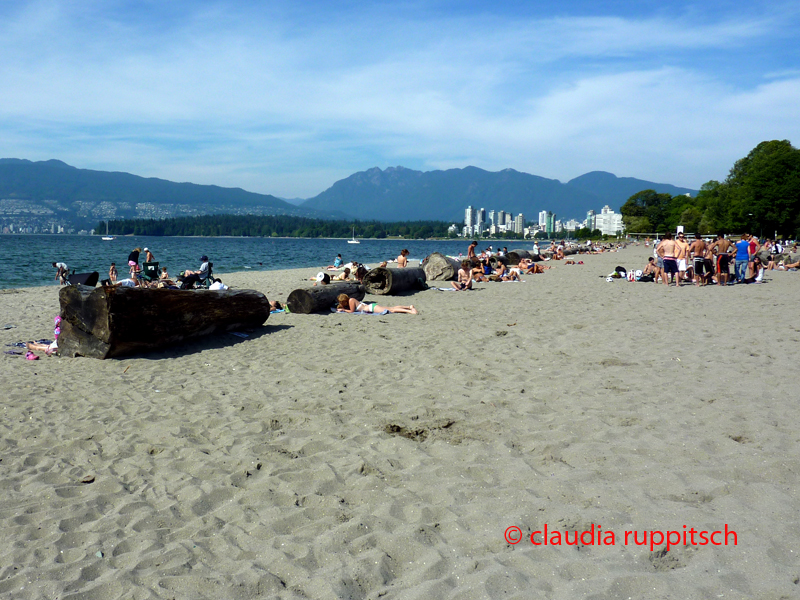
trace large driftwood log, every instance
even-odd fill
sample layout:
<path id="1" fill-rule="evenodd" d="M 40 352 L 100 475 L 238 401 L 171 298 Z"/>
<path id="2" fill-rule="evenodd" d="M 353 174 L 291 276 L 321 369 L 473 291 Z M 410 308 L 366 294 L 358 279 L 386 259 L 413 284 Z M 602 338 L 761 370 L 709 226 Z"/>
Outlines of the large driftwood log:
<path id="1" fill-rule="evenodd" d="M 328 311 L 337 301 L 337 296 L 344 293 L 350 297 L 360 301 L 365 297 L 365 287 L 357 282 L 338 282 L 326 285 L 317 285 L 316 287 L 297 289 L 290 293 L 287 299 L 287 304 L 291 313 L 307 314 Z"/>
<path id="2" fill-rule="evenodd" d="M 443 281 L 456 280 L 462 264 L 457 260 L 435 251 L 423 260 L 422 267 L 425 273 L 427 281 Z"/>
<path id="3" fill-rule="evenodd" d="M 415 289 L 424 289 L 426 286 L 426 275 L 424 270 L 418 267 L 394 268 L 385 268 L 379 267 L 369 271 L 364 278 L 364 283 L 367 293 L 378 295 L 392 295 Z"/>
<path id="4" fill-rule="evenodd" d="M 269 318 L 270 306 L 265 294 L 252 290 L 178 290 L 153 288 L 105 286 L 97 289 L 80 285 L 63 287 L 59 293 L 62 321 L 59 341 L 59 353 L 66 356 L 82 356 L 101 359 L 158 349 L 211 334 L 262 325 Z"/>
<path id="5" fill-rule="evenodd" d="M 518 265 L 521 258 L 530 259 L 533 257 L 529 251 L 522 249 L 516 249 L 509 251 L 506 255 L 510 265 Z"/>

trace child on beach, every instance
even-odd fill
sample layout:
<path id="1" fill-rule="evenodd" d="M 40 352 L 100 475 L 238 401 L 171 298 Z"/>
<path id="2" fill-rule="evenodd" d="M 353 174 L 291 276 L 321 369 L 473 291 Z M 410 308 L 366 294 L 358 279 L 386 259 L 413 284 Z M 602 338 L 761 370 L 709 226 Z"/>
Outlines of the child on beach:
<path id="1" fill-rule="evenodd" d="M 413 305 L 407 306 L 381 307 L 376 303 L 368 303 L 360 302 L 353 298 L 351 298 L 346 294 L 341 294 L 337 296 L 338 303 L 337 312 L 343 312 L 352 313 L 356 312 L 375 313 L 381 313 L 385 311 L 392 313 L 418 314 L 417 310 Z"/>
<path id="2" fill-rule="evenodd" d="M 115 282 L 116 284 L 118 272 L 116 267 L 115 262 L 112 262 L 109 269 L 109 279 L 113 285 Z"/>
<path id="3" fill-rule="evenodd" d="M 458 280 L 450 283 L 457 291 L 470 290 L 472 289 L 472 285 L 473 277 L 470 260 L 464 259 L 461 263 L 461 268 L 458 272 Z"/>

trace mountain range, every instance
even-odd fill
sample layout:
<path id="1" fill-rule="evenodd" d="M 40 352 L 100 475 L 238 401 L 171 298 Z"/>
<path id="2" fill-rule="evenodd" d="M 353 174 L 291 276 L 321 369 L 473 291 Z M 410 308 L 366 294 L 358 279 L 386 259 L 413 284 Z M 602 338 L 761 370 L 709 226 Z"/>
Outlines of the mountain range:
<path id="1" fill-rule="evenodd" d="M 590 208 L 599 212 L 605 204 L 617 211 L 631 195 L 646 189 L 653 189 L 660 193 L 696 195 L 696 190 L 631 178 L 620 178 L 610 173 L 598 171 L 587 173 L 566 183 L 509 169 L 492 173 L 472 166 L 466 168 L 424 172 L 398 167 L 384 169 L 374 168 L 354 174 L 337 182 L 331 188 L 299 205 L 307 208 L 336 211 L 366 220 L 381 219 L 388 221 L 424 219 L 462 222 L 466 206 L 524 214 L 528 220 L 535 220 L 539 211 L 548 210 L 565 219 L 572 218 L 582 220 Z"/>
<path id="2" fill-rule="evenodd" d="M 646 188 L 674 195 L 687 193 L 696 194 L 695 190 L 630 178 L 619 178 L 608 172 L 590 172 L 566 183 L 508 169 L 493 173 L 474 167 L 423 172 L 400 167 L 372 168 L 338 181 L 319 195 L 301 202 L 288 202 L 274 196 L 249 192 L 242 189 L 174 182 L 124 173 L 78 169 L 58 160 L 36 162 L 20 159 L 0 159 L 0 223 L 6 224 L 26 216 L 29 222 L 46 224 L 58 221 L 89 228 L 104 219 L 153 218 L 206 214 L 294 215 L 307 217 L 394 221 L 405 220 L 440 220 L 461 223 L 467 205 L 524 214 L 528 220 L 535 220 L 538 212 L 544 210 L 555 212 L 559 218 L 583 218 L 589 208 L 598 211 L 607 204 L 616 210 L 633 194 Z"/>

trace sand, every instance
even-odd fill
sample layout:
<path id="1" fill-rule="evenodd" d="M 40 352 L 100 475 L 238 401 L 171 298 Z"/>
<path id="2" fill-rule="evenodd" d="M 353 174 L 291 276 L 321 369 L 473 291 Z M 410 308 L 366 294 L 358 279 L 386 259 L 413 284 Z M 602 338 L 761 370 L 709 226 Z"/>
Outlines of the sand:
<path id="1" fill-rule="evenodd" d="M 373 301 L 416 305 L 422 314 L 376 316 L 275 314 L 246 340 L 227 334 L 157 353 L 107 361 L 53 357 L 32 361 L 3 355 L 0 384 L 4 392 L 0 433 L 0 598 L 122 598 L 787 598 L 800 596 L 799 502 L 800 442 L 796 419 L 796 360 L 800 330 L 790 317 L 796 307 L 800 273 L 770 272 L 765 285 L 679 289 L 603 278 L 618 265 L 642 269 L 650 249 L 633 247 L 617 253 L 583 257 L 585 265 L 564 265 L 520 283 L 487 283 L 468 293 L 425 291 L 403 298 L 372 297 Z M 56 287 L 0 291 L 0 323 L 17 326 L 0 332 L 2 344 L 50 336 L 58 307 Z M 624 543 L 624 531 L 645 531 L 724 530 L 736 531 L 723 545 L 680 543 L 669 549 Z M 319 269 L 224 275 L 228 285 L 257 289 L 280 301 Z M 615 544 L 533 545 L 529 535 L 545 526 L 563 533 L 601 528 L 615 534 Z"/>

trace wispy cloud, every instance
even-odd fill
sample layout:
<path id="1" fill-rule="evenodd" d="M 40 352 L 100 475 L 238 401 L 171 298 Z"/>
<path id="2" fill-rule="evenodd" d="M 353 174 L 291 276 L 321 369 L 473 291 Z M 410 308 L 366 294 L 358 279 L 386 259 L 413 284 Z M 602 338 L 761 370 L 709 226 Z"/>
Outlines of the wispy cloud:
<path id="1" fill-rule="evenodd" d="M 352 3 L 341 11 L 321 3 L 302 15 L 291 3 L 252 7 L 248 4 L 90 2 L 78 8 L 70 2 L 0 3 L 0 155 L 35 159 L 60 158 L 81 167 L 123 170 L 172 179 L 229 185 L 284 196 L 310 196 L 356 170 L 395 164 L 424 169 L 475 164 L 487 169 L 513 168 L 564 180 L 594 169 L 692 186 L 723 176 L 736 160 L 765 138 L 798 139 L 800 124 L 794 108 L 800 84 L 791 40 L 797 34 L 797 15 L 787 8 L 698 14 L 689 7 L 655 13 L 563 16 L 555 4 L 550 15 L 494 13 L 489 6 L 460 10 Z"/>

